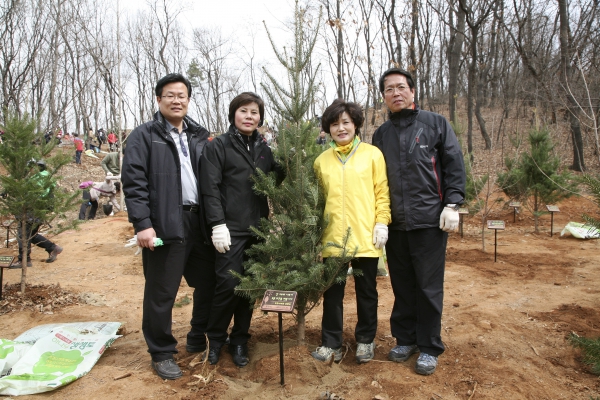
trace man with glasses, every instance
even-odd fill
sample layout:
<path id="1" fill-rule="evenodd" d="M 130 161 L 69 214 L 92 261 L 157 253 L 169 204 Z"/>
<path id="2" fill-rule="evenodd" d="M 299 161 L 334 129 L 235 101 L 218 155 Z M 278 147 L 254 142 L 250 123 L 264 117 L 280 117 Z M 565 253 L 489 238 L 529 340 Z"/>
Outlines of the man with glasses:
<path id="1" fill-rule="evenodd" d="M 214 264 L 215 251 L 207 231 L 199 197 L 198 181 L 200 156 L 208 140 L 209 132 L 187 116 L 191 87 L 190 82 L 181 74 L 170 74 L 158 80 L 155 91 L 159 110 L 151 121 L 141 125 L 132 131 L 128 139 L 127 153 L 123 160 L 122 179 L 129 219 L 137 235 L 137 243 L 142 249 L 142 258 L 145 280 L 142 328 L 152 359 L 152 366 L 162 379 L 177 379 L 183 374 L 172 356 L 178 352 L 176 348 L 177 342 L 172 333 L 172 310 L 182 276 L 194 290 L 191 329 L 187 335 L 186 350 L 191 353 L 204 351 L 206 347 L 205 332 L 212 300 L 215 279 Z"/>
<path id="2" fill-rule="evenodd" d="M 379 81 L 379 89 L 388 108 L 390 118 L 375 131 L 372 143 L 383 152 L 386 162 L 391 202 L 392 222 L 389 226 L 389 237 L 386 247 L 389 271 L 395 299 L 390 321 L 392 335 L 398 344 L 387 354 L 390 361 L 405 362 L 413 353 L 420 352 L 415 368 L 416 372 L 423 375 L 430 375 L 436 370 L 438 356 L 445 350 L 441 338 L 441 323 L 446 245 L 449 231 L 455 230 L 459 222 L 458 207 L 464 200 L 466 178 L 462 152 L 455 134 L 447 120 L 439 114 L 422 110 L 414 103 L 415 87 L 410 73 L 397 68 L 391 68 L 383 73 Z"/>

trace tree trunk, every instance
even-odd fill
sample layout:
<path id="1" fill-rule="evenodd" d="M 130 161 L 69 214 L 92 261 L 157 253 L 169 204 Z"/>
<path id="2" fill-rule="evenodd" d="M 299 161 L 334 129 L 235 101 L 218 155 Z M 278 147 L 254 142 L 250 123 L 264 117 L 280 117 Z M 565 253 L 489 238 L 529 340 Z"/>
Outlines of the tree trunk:
<path id="1" fill-rule="evenodd" d="M 27 251 L 30 238 L 26 228 L 27 224 L 26 222 L 26 218 L 21 219 L 21 227 L 20 225 L 21 233 L 21 263 L 22 267 L 21 284 L 21 295 L 25 295 L 27 276 Z"/>
<path id="2" fill-rule="evenodd" d="M 571 55 L 571 34 L 570 30 L 567 0 L 558 0 L 559 5 L 558 9 L 560 21 L 560 36 L 561 68 L 560 75 L 563 85 L 566 90 L 567 104 L 569 113 L 571 134 L 573 147 L 573 163 L 571 168 L 576 171 L 584 171 L 585 169 L 582 137 L 580 123 L 580 108 L 572 94 L 570 88 L 570 80 L 572 76 L 572 68 L 570 59 Z"/>
<path id="3" fill-rule="evenodd" d="M 458 7 L 457 23 L 455 28 L 453 24 L 453 11 L 451 6 L 449 10 L 450 32 L 450 40 L 448 48 L 448 82 L 449 104 L 449 110 L 450 122 L 455 123 L 457 122 L 456 113 L 456 107 L 458 92 L 458 78 L 460 70 L 460 63 L 461 55 L 464 39 L 464 35 L 466 15 L 462 7 Z"/>
<path id="4" fill-rule="evenodd" d="M 306 343 L 305 337 L 306 331 L 306 316 L 305 311 L 306 310 L 298 308 L 297 321 L 297 345 L 300 346 L 304 346 Z"/>
<path id="5" fill-rule="evenodd" d="M 412 0 L 412 17 L 410 42 L 409 53 L 410 60 L 410 64 L 408 68 L 408 72 L 412 75 L 415 85 L 414 101 L 419 104 L 420 98 L 420 93 L 418 89 L 417 90 L 419 78 L 417 73 L 418 69 L 418 63 L 416 47 L 416 41 L 419 34 L 419 0 Z"/>

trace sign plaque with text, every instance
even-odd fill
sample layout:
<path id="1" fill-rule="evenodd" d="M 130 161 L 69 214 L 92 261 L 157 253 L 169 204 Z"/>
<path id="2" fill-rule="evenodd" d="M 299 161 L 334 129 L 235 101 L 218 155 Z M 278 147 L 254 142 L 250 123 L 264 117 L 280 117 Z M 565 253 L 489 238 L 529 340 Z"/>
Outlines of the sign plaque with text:
<path id="1" fill-rule="evenodd" d="M 552 213 L 556 212 L 560 212 L 558 206 L 554 205 L 547 205 L 546 207 L 548 211 Z"/>
<path id="2" fill-rule="evenodd" d="M 0 256 L 0 268 L 6 268 L 10 267 L 15 257 L 13 256 Z"/>
<path id="3" fill-rule="evenodd" d="M 297 299 L 297 292 L 293 291 L 287 291 L 267 290 L 265 293 L 260 307 L 262 311 L 275 312 L 292 313 Z"/>
<path id="4" fill-rule="evenodd" d="M 487 227 L 488 229 L 503 230 L 505 229 L 505 222 L 501 220 L 488 220 L 487 223 Z"/>

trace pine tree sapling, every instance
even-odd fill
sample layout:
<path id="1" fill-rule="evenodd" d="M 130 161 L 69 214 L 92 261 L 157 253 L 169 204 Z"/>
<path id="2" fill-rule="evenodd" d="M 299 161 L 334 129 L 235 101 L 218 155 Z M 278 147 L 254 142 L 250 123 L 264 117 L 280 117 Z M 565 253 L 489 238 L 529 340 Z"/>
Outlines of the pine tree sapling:
<path id="1" fill-rule="evenodd" d="M 27 257 L 26 253 L 31 238 L 28 234 L 27 226 L 49 223 L 56 217 L 62 214 L 78 202 L 78 193 L 69 194 L 57 187 L 57 183 L 60 177 L 56 175 L 60 168 L 71 161 L 71 156 L 62 153 L 49 157 L 50 153 L 54 146 L 54 141 L 46 143 L 41 133 L 36 133 L 36 122 L 26 114 L 21 117 L 8 111 L 3 130 L 3 143 L 0 147 L 0 162 L 8 174 L 0 176 L 0 181 L 2 196 L 0 200 L 0 213 L 4 216 L 13 216 L 19 223 L 18 227 L 22 241 L 22 266 L 21 290 L 23 294 L 25 290 L 27 271 L 26 264 Z M 45 171 L 39 171 L 40 160 L 44 160 Z"/>
<path id="2" fill-rule="evenodd" d="M 588 174 L 584 174 L 581 179 L 584 184 L 591 192 L 594 198 L 593 200 L 600 212 L 600 177 Z M 600 230 L 600 219 L 594 217 L 588 214 L 583 214 L 583 218 L 590 227 L 595 229 Z"/>
<path id="3" fill-rule="evenodd" d="M 260 226 L 252 230 L 262 241 L 246 251 L 250 258 L 246 264 L 244 276 L 236 275 L 240 282 L 235 292 L 254 300 L 262 298 L 266 290 L 288 290 L 298 292 L 295 313 L 298 328 L 297 337 L 299 344 L 303 344 L 305 339 L 305 317 L 319 302 L 323 293 L 334 284 L 347 279 L 344 264 L 350 261 L 355 253 L 353 249 L 347 249 L 346 244 L 352 232 L 348 231 L 341 243 L 328 243 L 323 245 L 338 247 L 340 257 L 329 257 L 324 264 L 321 255 L 321 238 L 327 222 L 324 216 L 324 197 L 313 169 L 314 160 L 324 150 L 314 142 L 319 130 L 309 122 L 305 122 L 305 116 L 314 100 L 315 86 L 315 74 L 306 73 L 318 31 L 308 36 L 305 11 L 296 3 L 295 17 L 293 27 L 294 43 L 291 49 L 292 56 L 275 51 L 280 62 L 287 70 L 289 87 L 284 87 L 268 73 L 271 86 L 263 85 L 272 106 L 283 119 L 280 123 L 275 156 L 282 164 L 286 177 L 281 185 L 277 185 L 274 175 L 259 174 L 256 178 L 255 191 L 269 198 L 273 213 L 270 220 L 263 219 Z"/>
<path id="4" fill-rule="evenodd" d="M 339 257 L 330 257 L 324 264 L 321 257 L 321 240 L 327 221 L 323 214 L 324 208 L 324 198 L 313 170 L 313 162 L 323 149 L 314 142 L 316 131 L 309 122 L 298 126 L 291 124 L 281 129 L 278 138 L 278 146 L 275 153 L 281 160 L 287 175 L 282 184 L 277 186 L 273 175 L 269 176 L 261 175 L 256 179 L 255 190 L 269 198 L 273 209 L 273 214 L 269 220 L 263 219 L 260 226 L 252 230 L 262 241 L 247 251 L 250 258 L 245 267 L 245 276 L 238 276 L 241 282 L 236 289 L 237 293 L 256 300 L 261 298 L 268 289 L 296 291 L 298 294 L 295 313 L 298 324 L 298 341 L 303 344 L 305 333 L 305 317 L 319 302 L 323 293 L 331 286 L 346 279 L 346 270 L 343 265 L 353 258 L 355 250 L 345 248 L 350 234 L 349 230 L 342 243 L 328 243 L 324 246 L 333 246 L 339 248 Z"/>
<path id="5" fill-rule="evenodd" d="M 553 154 L 553 147 L 548 129 L 543 128 L 539 130 L 532 130 L 528 137 L 530 148 L 528 152 L 523 153 L 515 160 L 506 160 L 507 171 L 498 173 L 498 183 L 504 192 L 511 198 L 522 201 L 525 207 L 529 209 L 534 216 L 535 226 L 535 232 L 539 232 L 538 225 L 539 216 L 545 213 L 543 207 L 569 197 L 576 192 L 576 185 L 571 174 L 567 171 L 559 171 L 560 159 Z"/>
<path id="6" fill-rule="evenodd" d="M 583 357 L 583 362 L 591 366 L 592 373 L 600 376 L 600 338 L 591 339 L 589 338 L 581 337 L 573 333 L 569 336 L 569 340 L 574 347 L 582 349 L 584 354 Z"/>

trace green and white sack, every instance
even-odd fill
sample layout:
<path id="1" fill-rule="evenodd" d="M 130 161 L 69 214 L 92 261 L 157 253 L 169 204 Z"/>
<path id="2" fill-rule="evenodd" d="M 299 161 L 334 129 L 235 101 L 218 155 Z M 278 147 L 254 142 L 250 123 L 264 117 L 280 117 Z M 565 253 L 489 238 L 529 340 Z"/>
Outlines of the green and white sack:
<path id="1" fill-rule="evenodd" d="M 0 379 L 0 395 L 19 395 L 32 394 L 50 391 L 67 384 L 87 374 L 95 364 L 106 349 L 120 336 L 116 335 L 108 335 L 90 332 L 84 333 L 72 327 L 60 327 L 54 329 L 52 333 L 38 340 L 31 348 L 12 368 L 11 374 Z"/>
<path id="2" fill-rule="evenodd" d="M 17 361 L 25 354 L 27 353 L 32 346 L 32 344 L 24 343 L 20 343 L 9 340 L 4 339 L 0 339 L 0 377 L 6 375 Z"/>
<path id="3" fill-rule="evenodd" d="M 80 332 L 81 333 L 93 333 L 107 335 L 115 335 L 122 323 L 118 322 L 106 322 L 91 321 L 87 322 L 57 323 L 40 325 L 26 331 L 13 340 L 14 342 L 18 342 L 34 344 L 41 338 L 46 336 L 58 327 L 71 328 Z"/>

